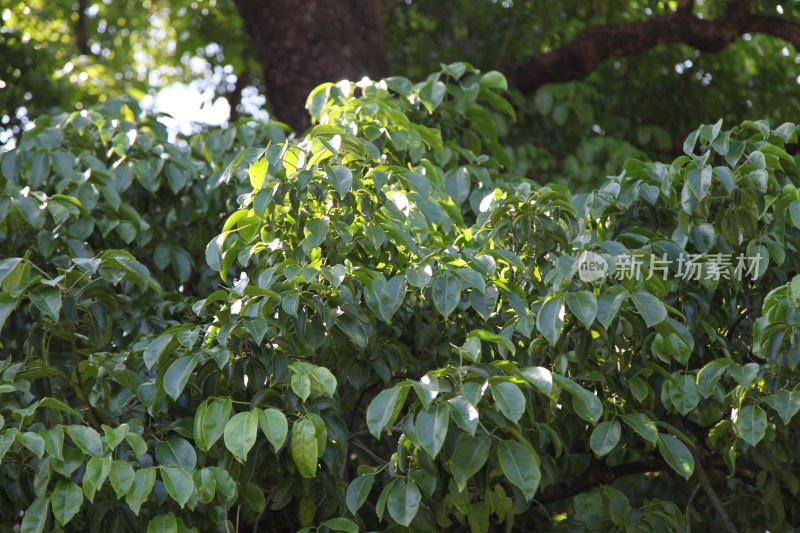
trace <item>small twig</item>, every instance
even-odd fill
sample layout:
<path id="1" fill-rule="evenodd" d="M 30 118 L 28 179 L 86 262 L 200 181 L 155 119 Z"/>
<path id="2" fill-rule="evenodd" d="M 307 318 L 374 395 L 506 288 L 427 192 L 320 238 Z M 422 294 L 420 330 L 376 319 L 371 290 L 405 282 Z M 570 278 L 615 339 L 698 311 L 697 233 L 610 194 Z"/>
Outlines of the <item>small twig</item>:
<path id="1" fill-rule="evenodd" d="M 369 455 L 380 464 L 384 464 L 388 461 L 378 456 L 371 450 L 366 446 L 357 440 L 353 440 L 353 444 L 361 449 Z"/>
<path id="2" fill-rule="evenodd" d="M 753 311 L 753 307 L 748 307 L 738 316 L 730 326 L 726 335 L 727 340 L 731 340 L 735 331 L 741 324 Z"/>
<path id="3" fill-rule="evenodd" d="M 725 530 L 729 533 L 738 533 L 736 528 L 725 510 L 723 505 L 710 483 L 706 475 L 701 459 L 693 449 L 692 452 L 695 462 L 695 472 L 698 477 L 699 484 L 703 489 L 705 493 L 711 501 L 714 508 Z"/>
<path id="4" fill-rule="evenodd" d="M 693 490 L 688 499 L 685 512 L 686 533 L 691 533 L 691 523 L 690 514 L 693 504 L 695 498 L 701 487 L 700 483 L 698 483 Z"/>

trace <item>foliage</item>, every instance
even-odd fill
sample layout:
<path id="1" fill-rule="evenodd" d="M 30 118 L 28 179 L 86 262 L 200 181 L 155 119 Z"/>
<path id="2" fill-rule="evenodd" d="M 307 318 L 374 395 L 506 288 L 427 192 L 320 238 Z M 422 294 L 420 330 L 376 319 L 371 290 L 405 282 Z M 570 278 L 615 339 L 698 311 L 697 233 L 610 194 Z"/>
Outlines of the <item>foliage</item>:
<path id="1" fill-rule="evenodd" d="M 514 162 L 500 144 L 506 117 L 513 117 L 503 76 L 455 62 L 417 85 L 404 78 L 320 85 L 307 100 L 316 125 L 302 138 L 286 140 L 274 134 L 265 149 L 224 156 L 233 143 L 267 142 L 244 125 L 180 149 L 165 142 L 149 118 L 138 124 L 85 113 L 63 117 L 23 138 L 20 149 L 3 156 L 0 322 L 3 326 L 2 504 L 8 527 L 23 508 L 22 531 L 42 531 L 48 522 L 77 529 L 222 531 L 277 515 L 286 528 L 436 530 L 462 523 L 474 530 L 549 527 L 559 530 L 676 530 L 710 523 L 708 493 L 686 500 L 701 476 L 707 476 L 740 528 L 782 530 L 799 520 L 797 467 L 798 344 L 800 174 L 785 145 L 796 140 L 796 125 L 748 122 L 724 132 L 719 123 L 696 129 L 672 164 L 628 160 L 623 171 L 589 194 L 573 194 L 563 185 L 537 186 L 508 172 Z M 663 280 L 650 257 L 677 259 L 681 253 L 702 254 L 705 274 L 712 254 L 762 255 L 756 278 L 684 280 L 673 271 Z M 230 214 L 205 248 L 205 262 L 221 276 L 221 289 L 202 282 L 181 294 L 182 268 L 157 250 L 181 244 L 193 259 L 201 233 L 217 225 L 216 209 Z M 584 280 L 579 276 L 580 256 L 591 250 L 613 266 L 628 253 L 642 256 L 642 278 Z M 102 188 L 111 184 L 151 230 L 115 207 Z M 124 188 L 116 171 L 140 158 L 143 170 Z M 217 187 L 224 157 L 234 160 L 226 171 L 245 192 Z M 169 163 L 186 172 L 186 184 L 172 191 Z M 128 247 L 124 231 L 103 231 L 115 222 L 135 227 Z M 54 235 L 52 253 L 38 239 L 41 231 Z M 52 164 L 53 172 L 38 171 L 37 154 Z M 168 213 L 180 202 L 190 223 Z M 123 139 L 132 128 L 139 133 L 130 146 Z M 71 171 L 62 177 L 58 167 L 69 158 Z M 190 265 L 191 274 L 203 279 L 203 266 Z"/>

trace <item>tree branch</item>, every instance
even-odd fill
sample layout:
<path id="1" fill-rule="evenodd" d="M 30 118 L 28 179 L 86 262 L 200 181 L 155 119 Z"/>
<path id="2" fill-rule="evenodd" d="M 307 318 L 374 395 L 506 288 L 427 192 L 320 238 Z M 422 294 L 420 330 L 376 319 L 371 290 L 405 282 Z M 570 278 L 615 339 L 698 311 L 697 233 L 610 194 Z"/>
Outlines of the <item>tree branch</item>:
<path id="1" fill-rule="evenodd" d="M 88 0 L 79 0 L 76 10 L 77 12 L 77 19 L 75 27 L 75 35 L 77 47 L 81 55 L 92 55 L 91 49 L 88 43 L 88 35 L 86 25 L 86 10 L 88 6 Z"/>
<path id="2" fill-rule="evenodd" d="M 707 477 L 703 466 L 703 462 L 695 451 L 692 451 L 695 461 L 695 472 L 698 478 L 699 483 L 706 495 L 711 501 L 714 508 L 725 530 L 729 533 L 738 533 L 735 527 L 718 496 L 711 485 Z"/>
<path id="3" fill-rule="evenodd" d="M 731 1 L 724 14 L 714 19 L 706 20 L 693 15 L 691 11 L 691 2 L 682 2 L 676 12 L 658 16 L 648 20 L 626 24 L 608 24 L 586 28 L 567 44 L 553 51 L 522 59 L 513 63 L 504 69 L 511 85 L 525 93 L 532 93 L 544 84 L 564 82 L 583 78 L 609 59 L 615 57 L 628 57 L 641 54 L 659 45 L 685 44 L 704 52 L 719 53 L 741 36 L 748 33 L 762 33 L 783 39 L 800 51 L 800 25 L 778 17 L 761 15 L 750 12 L 750 0 Z"/>

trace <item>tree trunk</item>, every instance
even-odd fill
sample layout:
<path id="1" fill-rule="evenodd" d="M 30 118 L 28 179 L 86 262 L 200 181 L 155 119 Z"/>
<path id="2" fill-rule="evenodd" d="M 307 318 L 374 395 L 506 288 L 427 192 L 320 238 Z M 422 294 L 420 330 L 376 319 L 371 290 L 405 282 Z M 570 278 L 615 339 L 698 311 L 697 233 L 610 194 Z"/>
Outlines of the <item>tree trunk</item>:
<path id="1" fill-rule="evenodd" d="M 263 71 L 268 101 L 276 118 L 289 124 L 298 132 L 309 126 L 310 118 L 305 108 L 306 98 L 312 89 L 323 82 L 346 79 L 358 80 L 365 76 L 374 78 L 386 75 L 388 71 L 383 39 L 382 6 L 380 0 L 307 0 L 300 2 L 293 0 L 234 0 L 248 33 L 253 41 L 255 55 Z"/>

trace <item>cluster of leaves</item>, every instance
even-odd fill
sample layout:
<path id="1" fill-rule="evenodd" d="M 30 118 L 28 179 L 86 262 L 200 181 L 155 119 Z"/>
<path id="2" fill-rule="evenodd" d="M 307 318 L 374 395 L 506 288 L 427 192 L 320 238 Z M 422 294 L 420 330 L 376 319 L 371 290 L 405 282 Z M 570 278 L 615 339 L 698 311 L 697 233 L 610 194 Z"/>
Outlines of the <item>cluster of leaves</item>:
<path id="1" fill-rule="evenodd" d="M 513 162 L 498 142 L 504 115 L 513 117 L 503 76 L 456 62 L 416 84 L 404 78 L 320 85 L 307 99 L 315 124 L 301 140 L 274 139 L 264 150 L 240 152 L 224 174 L 250 178 L 217 235 L 205 246 L 205 260 L 224 285 L 198 300 L 157 286 L 177 288 L 176 272 L 164 274 L 156 254 L 178 223 L 159 212 L 190 193 L 145 195 L 149 213 L 164 227 L 132 255 L 119 251 L 110 231 L 108 245 L 71 233 L 49 261 L 35 261 L 38 231 L 65 232 L 75 221 L 37 225 L 15 195 L 2 244 L 10 257 L 0 264 L 0 316 L 9 316 L 4 332 L 3 409 L 8 427 L 0 433 L 5 517 L 23 509 L 22 530 L 41 532 L 51 516 L 61 526 L 114 530 L 225 531 L 279 513 L 287 528 L 313 530 L 402 529 L 433 531 L 463 523 L 475 531 L 547 526 L 563 530 L 674 530 L 715 520 L 699 506 L 723 497 L 730 517 L 744 528 L 782 529 L 800 519 L 797 439 L 800 279 L 796 277 L 800 228 L 800 173 L 784 145 L 796 141 L 796 126 L 749 122 L 723 133 L 720 123 L 695 130 L 684 145 L 685 154 L 669 164 L 632 161 L 592 194 L 573 194 L 561 185 L 539 187 L 508 175 Z M 698 255 L 707 274 L 712 254 L 762 256 L 759 268 L 748 277 L 681 277 L 675 269 L 683 252 Z M 615 269 L 623 256 L 639 256 L 641 277 L 609 276 L 589 283 L 579 276 L 580 256 L 593 251 Z M 98 221 L 111 215 L 108 208 L 89 208 L 77 188 L 72 196 L 48 194 L 38 211 L 81 217 L 80 205 Z M 3 172 L 30 158 L 23 147 L 0 162 Z M 91 170 L 84 181 L 99 189 L 97 206 L 109 202 Z M 101 318 L 111 316 L 103 344 L 95 342 Z M 660 274 L 651 258 L 672 260 L 668 277 Z M 70 256 L 70 240 L 82 242 L 89 254 Z M 686 501 L 701 478 L 709 488 Z M 197 251 L 194 236 L 186 239 L 187 252 Z"/>

